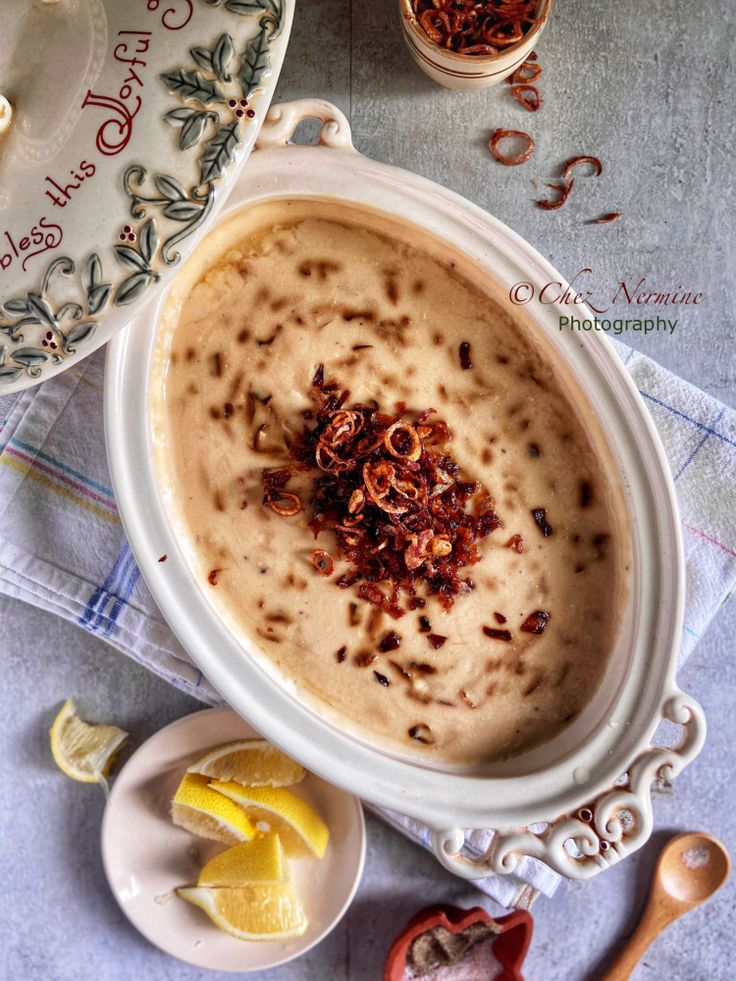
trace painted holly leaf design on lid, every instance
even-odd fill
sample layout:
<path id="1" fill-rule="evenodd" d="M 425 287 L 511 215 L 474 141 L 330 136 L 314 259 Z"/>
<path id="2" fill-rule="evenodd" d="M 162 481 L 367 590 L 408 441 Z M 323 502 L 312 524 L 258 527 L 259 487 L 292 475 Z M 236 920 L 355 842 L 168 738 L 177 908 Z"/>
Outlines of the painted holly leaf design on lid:
<path id="1" fill-rule="evenodd" d="M 162 267 L 174 265 L 182 259 L 175 246 L 193 234 L 206 219 L 214 204 L 215 186 L 243 143 L 242 128 L 251 125 L 256 115 L 247 102 L 271 71 L 271 44 L 284 28 L 284 0 L 203 0 L 208 7 L 220 7 L 239 17 L 258 18 L 257 31 L 238 52 L 232 33 L 222 32 L 212 47 L 200 45 L 189 48 L 192 64 L 175 67 L 159 76 L 169 92 L 182 101 L 163 115 L 164 122 L 179 129 L 176 143 L 180 152 L 191 153 L 200 147 L 197 172 L 198 183 L 188 188 L 169 174 L 152 174 L 140 163 L 126 167 L 122 182 L 131 219 L 144 222 L 135 231 L 131 224 L 110 251 L 119 267 L 117 275 L 104 272 L 99 254 L 90 255 L 80 267 L 73 300 L 66 288 L 65 303 L 54 299 L 59 274 L 71 280 L 77 275 L 77 264 L 67 256 L 55 258 L 47 268 L 40 288 L 5 301 L 0 309 L 0 340 L 8 338 L 0 347 L 0 382 L 13 382 L 23 374 L 39 378 L 46 363 L 59 363 L 94 333 L 99 318 L 110 305 L 123 306 L 136 302 L 161 275 Z"/>

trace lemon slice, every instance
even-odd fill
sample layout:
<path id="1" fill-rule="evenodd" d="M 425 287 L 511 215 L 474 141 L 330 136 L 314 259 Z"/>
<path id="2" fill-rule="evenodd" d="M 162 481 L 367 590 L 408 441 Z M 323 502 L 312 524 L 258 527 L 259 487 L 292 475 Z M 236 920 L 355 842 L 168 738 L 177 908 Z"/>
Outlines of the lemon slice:
<path id="1" fill-rule="evenodd" d="M 239 887 L 264 882 L 282 882 L 288 880 L 288 868 L 284 860 L 282 847 L 278 835 L 269 834 L 230 848 L 211 859 L 201 870 L 198 881 L 198 886 L 220 887 Z"/>
<path id="2" fill-rule="evenodd" d="M 248 841 L 255 835 L 255 828 L 243 811 L 230 800 L 210 789 L 207 778 L 192 774 L 186 774 L 180 784 L 171 802 L 171 815 L 173 823 L 199 836 L 231 844 Z"/>
<path id="3" fill-rule="evenodd" d="M 307 802 L 292 792 L 283 788 L 245 787 L 235 782 L 212 781 L 210 787 L 242 807 L 254 824 L 267 823 L 269 831 L 278 834 L 286 855 L 292 858 L 311 856 L 323 857 L 329 838 L 329 830 L 321 818 Z"/>
<path id="4" fill-rule="evenodd" d="M 301 781 L 306 773 L 305 769 L 264 739 L 248 739 L 222 745 L 212 750 L 188 768 L 188 772 L 205 775 L 223 782 L 235 781 L 248 786 L 265 786 L 276 787 L 289 786 Z"/>
<path id="5" fill-rule="evenodd" d="M 217 927 L 239 939 L 254 941 L 271 941 L 299 937 L 307 930 L 308 922 L 297 893 L 291 883 L 259 883 L 236 888 L 189 887 L 177 889 L 177 895 L 204 910 Z"/>
<path id="6" fill-rule="evenodd" d="M 102 724 L 91 724 L 83 721 L 76 714 L 76 709 L 72 699 L 67 699 L 54 720 L 49 733 L 52 756 L 58 767 L 69 777 L 77 781 L 92 783 L 104 783 L 115 755 L 129 735 L 125 731 L 115 726 Z"/>

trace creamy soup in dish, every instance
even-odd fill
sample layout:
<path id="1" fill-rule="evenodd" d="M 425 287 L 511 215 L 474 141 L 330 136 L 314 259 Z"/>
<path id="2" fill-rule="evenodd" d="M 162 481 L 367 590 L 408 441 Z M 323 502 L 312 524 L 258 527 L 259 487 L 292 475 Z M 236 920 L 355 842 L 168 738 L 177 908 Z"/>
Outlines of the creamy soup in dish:
<path id="1" fill-rule="evenodd" d="M 602 437 L 549 344 L 503 302 L 473 263 L 419 231 L 392 224 L 391 218 L 325 201 L 295 201 L 253 207 L 212 234 L 176 281 L 160 330 L 153 382 L 153 417 L 162 477 L 171 494 L 196 574 L 223 616 L 249 643 L 242 657 L 266 657 L 312 706 L 343 728 L 390 750 L 442 763 L 475 764 L 511 757 L 550 740 L 579 715 L 599 686 L 613 648 L 624 602 L 629 534 L 622 492 Z M 466 544 L 472 560 L 457 566 Z"/>

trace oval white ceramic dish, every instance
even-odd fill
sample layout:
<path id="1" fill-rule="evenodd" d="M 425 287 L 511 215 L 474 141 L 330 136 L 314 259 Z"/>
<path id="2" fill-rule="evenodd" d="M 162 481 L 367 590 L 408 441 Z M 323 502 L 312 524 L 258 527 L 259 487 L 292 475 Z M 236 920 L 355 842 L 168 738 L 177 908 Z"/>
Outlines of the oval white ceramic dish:
<path id="1" fill-rule="evenodd" d="M 143 573 L 168 622 L 209 680 L 258 730 L 313 771 L 368 800 L 422 819 L 435 829 L 436 854 L 453 870 L 468 876 L 511 871 L 522 854 L 536 855 L 569 877 L 588 877 L 640 846 L 652 830 L 650 783 L 659 775 L 674 776 L 698 752 L 704 737 L 704 721 L 699 706 L 676 687 L 675 674 L 682 625 L 684 576 L 678 512 L 667 462 L 648 412 L 612 346 L 599 334 L 560 333 L 558 319 L 564 308 L 552 305 L 529 308 L 541 342 L 554 348 L 594 412 L 621 474 L 630 513 L 633 556 L 628 608 L 602 684 L 591 703 L 559 736 L 530 752 L 480 770 L 435 767 L 391 755 L 320 716 L 245 638 L 236 636 L 220 618 L 191 569 L 180 525 L 163 493 L 154 460 L 150 406 L 151 364 L 163 299 L 116 339 L 109 354 L 106 382 L 106 431 L 111 472 L 124 524 Z M 325 198 L 364 207 L 439 237 L 483 267 L 507 293 L 520 280 L 539 287 L 562 278 L 533 248 L 503 224 L 459 196 L 413 174 L 369 160 L 355 151 L 345 117 L 329 103 L 307 100 L 273 107 L 245 176 L 232 191 L 224 218 L 250 205 L 274 199 Z M 471 863 L 460 854 L 464 828 L 496 829 L 489 853 Z M 319 146 L 299 146 L 288 143 L 297 125 L 306 116 L 323 120 Z M 665 749 L 652 746 L 652 735 L 663 717 L 683 726 L 679 745 Z"/>
<path id="2" fill-rule="evenodd" d="M 195 884 L 201 866 L 226 846 L 199 838 L 172 824 L 169 814 L 170 801 L 188 765 L 212 747 L 227 742 L 259 735 L 240 717 L 228 708 L 211 709 L 185 716 L 153 735 L 129 760 L 115 780 L 103 817 L 101 845 L 104 867 L 112 892 L 127 917 L 148 940 L 172 956 L 204 969 L 241 972 L 270 969 L 301 955 L 319 942 L 334 928 L 350 905 L 361 878 L 365 855 L 365 825 L 360 801 L 311 774 L 295 789 L 321 813 L 330 830 L 330 843 L 323 859 L 292 861 L 289 866 L 310 924 L 304 936 L 286 941 L 246 942 L 232 937 L 216 928 L 202 911 L 175 896 L 177 887 Z"/>
<path id="3" fill-rule="evenodd" d="M 552 0 L 539 0 L 537 21 L 524 37 L 516 43 L 500 50 L 494 55 L 467 55 L 442 47 L 430 39 L 419 23 L 413 9 L 412 0 L 399 0 L 399 9 L 403 34 L 412 57 L 421 70 L 434 81 L 447 88 L 458 90 L 475 90 L 490 87 L 501 82 L 521 66 L 537 43 L 550 15 Z"/>

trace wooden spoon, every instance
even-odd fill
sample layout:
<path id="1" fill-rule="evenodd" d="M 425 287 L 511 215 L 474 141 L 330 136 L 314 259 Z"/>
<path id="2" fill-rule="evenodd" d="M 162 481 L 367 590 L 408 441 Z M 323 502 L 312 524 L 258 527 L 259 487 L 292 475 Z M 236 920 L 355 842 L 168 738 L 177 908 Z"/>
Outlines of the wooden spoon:
<path id="1" fill-rule="evenodd" d="M 644 952 L 665 927 L 678 918 L 706 901 L 724 884 L 730 873 L 731 861 L 726 847 L 715 838 L 705 833 L 691 832 L 675 836 L 665 845 L 658 859 L 647 904 L 637 927 L 628 942 L 601 981 L 627 981 Z"/>

